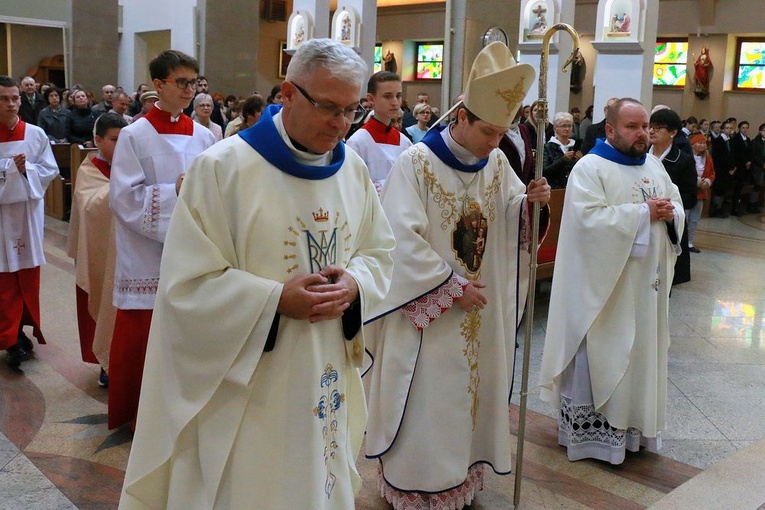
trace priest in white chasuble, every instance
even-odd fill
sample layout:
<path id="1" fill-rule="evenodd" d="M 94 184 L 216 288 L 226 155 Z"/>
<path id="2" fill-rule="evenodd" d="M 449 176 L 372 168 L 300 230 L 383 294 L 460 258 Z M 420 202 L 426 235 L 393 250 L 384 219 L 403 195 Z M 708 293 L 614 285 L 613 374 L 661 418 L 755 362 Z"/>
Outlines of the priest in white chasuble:
<path id="1" fill-rule="evenodd" d="M 558 244 L 540 379 L 542 399 L 561 406 L 559 418 L 559 444 L 566 446 L 569 460 L 593 458 L 616 464 L 624 462 L 626 450 L 637 452 L 642 445 L 652 452 L 661 448 L 661 432 L 665 425 L 667 381 L 667 356 L 669 344 L 668 305 L 675 263 L 684 224 L 684 211 L 679 192 L 659 160 L 648 153 L 648 113 L 638 101 L 626 98 L 618 101 L 608 109 L 606 120 L 606 141 L 601 140 L 574 168 L 568 181 Z"/>
<path id="2" fill-rule="evenodd" d="M 519 289 L 529 284 L 517 276 L 530 255 L 532 201 L 545 205 L 551 194 L 545 179 L 531 182 L 526 188 L 497 147 L 534 78 L 532 66 L 516 64 L 506 46 L 498 43 L 487 46 L 475 59 L 462 102 L 456 106 L 456 121 L 444 128 L 435 128 L 398 158 L 388 177 L 382 195 L 383 207 L 396 237 L 393 278 L 390 293 L 375 315 L 382 317 L 370 325 L 375 334 L 368 350 L 373 360 L 370 376 L 369 413 L 366 449 L 367 457 L 380 459 L 380 491 L 395 508 L 464 508 L 482 487 L 484 465 L 503 475 L 511 470 L 511 441 L 508 405 L 513 368 L 516 330 L 523 309 Z"/>
<path id="3" fill-rule="evenodd" d="M 304 42 L 292 58 L 282 89 L 284 108 L 270 107 L 256 125 L 211 147 L 196 159 L 187 173 L 165 242 L 160 281 L 151 330 L 136 431 L 119 508 L 222 509 L 352 509 L 360 481 L 355 465 L 366 422 L 366 407 L 359 369 L 365 347 L 361 326 L 389 289 L 395 241 L 363 161 L 341 143 L 351 124 L 362 113 L 357 101 L 366 76 L 366 66 L 352 49 L 326 38 Z"/>

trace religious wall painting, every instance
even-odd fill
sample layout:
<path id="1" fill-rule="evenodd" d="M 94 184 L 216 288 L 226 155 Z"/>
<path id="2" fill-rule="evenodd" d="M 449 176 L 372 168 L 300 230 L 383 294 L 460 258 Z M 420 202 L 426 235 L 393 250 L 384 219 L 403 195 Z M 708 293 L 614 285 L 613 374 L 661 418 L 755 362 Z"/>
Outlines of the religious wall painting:
<path id="1" fill-rule="evenodd" d="M 301 259 L 307 258 L 303 271 L 311 273 L 316 273 L 328 266 L 341 264 L 344 268 L 350 260 L 351 242 L 352 235 L 349 231 L 348 221 L 343 219 L 340 212 L 333 213 L 321 207 L 316 211 L 312 212 L 310 219 L 297 216 L 294 224 L 288 227 L 289 237 L 282 242 L 286 251 L 283 258 L 287 265 L 286 270 L 287 274 L 292 274 L 301 269 Z"/>
<path id="2" fill-rule="evenodd" d="M 332 20 L 332 38 L 337 41 L 348 46 L 355 48 L 359 48 L 359 17 L 354 9 L 350 6 L 338 5 Z"/>
<path id="3" fill-rule="evenodd" d="M 459 217 L 452 232 L 452 249 L 457 259 L 470 275 L 479 275 L 483 255 L 485 251 L 488 228 L 488 221 L 480 206 L 477 202 L 470 202 Z"/>
<path id="4" fill-rule="evenodd" d="M 279 52 L 279 61 L 278 78 L 286 78 L 286 72 L 292 57 L 292 52 L 288 51 L 288 46 L 286 41 L 280 41 Z"/>

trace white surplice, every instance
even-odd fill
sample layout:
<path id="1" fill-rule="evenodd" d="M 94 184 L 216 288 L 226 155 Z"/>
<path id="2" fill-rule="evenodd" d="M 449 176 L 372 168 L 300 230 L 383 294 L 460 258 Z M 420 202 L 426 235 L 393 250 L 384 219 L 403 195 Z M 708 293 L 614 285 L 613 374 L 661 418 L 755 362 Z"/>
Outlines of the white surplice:
<path id="1" fill-rule="evenodd" d="M 45 263 L 43 247 L 44 221 L 44 197 L 47 186 L 60 173 L 47 136 L 41 128 L 19 120 L 8 140 L 0 144 L 0 238 L 4 244 L 0 253 L 0 272 L 15 272 L 21 269 L 33 268 Z M 26 157 L 26 176 L 20 173 L 13 160 L 13 156 L 24 153 Z"/>

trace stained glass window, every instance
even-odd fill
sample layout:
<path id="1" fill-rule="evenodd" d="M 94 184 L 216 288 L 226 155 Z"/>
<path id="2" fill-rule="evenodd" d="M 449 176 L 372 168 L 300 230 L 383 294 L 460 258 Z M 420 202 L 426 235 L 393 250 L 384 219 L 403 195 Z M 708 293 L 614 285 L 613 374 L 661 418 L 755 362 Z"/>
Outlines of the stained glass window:
<path id="1" fill-rule="evenodd" d="M 373 72 L 378 72 L 383 70 L 382 59 L 382 44 L 375 45 L 374 56 Z"/>
<path id="2" fill-rule="evenodd" d="M 441 80 L 443 71 L 443 59 L 444 45 L 441 43 L 429 43 L 417 43 L 417 56 L 416 79 L 421 80 Z"/>
<path id="3" fill-rule="evenodd" d="M 674 40 L 661 39 L 656 41 L 654 61 L 653 86 L 683 87 L 686 82 L 687 63 L 688 51 L 688 44 L 687 40 L 674 39 Z"/>
<path id="4" fill-rule="evenodd" d="M 765 91 L 765 40 L 739 40 L 736 80 L 736 84 L 735 88 L 746 90 L 758 90 Z"/>

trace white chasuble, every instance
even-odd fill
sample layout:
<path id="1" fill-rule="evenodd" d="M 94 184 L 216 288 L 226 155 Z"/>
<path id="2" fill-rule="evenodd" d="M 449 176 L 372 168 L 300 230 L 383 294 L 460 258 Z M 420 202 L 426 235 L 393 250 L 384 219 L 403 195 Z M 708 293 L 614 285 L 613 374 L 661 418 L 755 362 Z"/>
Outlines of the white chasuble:
<path id="1" fill-rule="evenodd" d="M 165 242 L 159 290 L 149 340 L 138 421 L 120 508 L 180 508 L 349 509 L 354 507 L 354 495 L 361 482 L 354 466 L 366 423 L 365 401 L 358 368 L 365 348 L 361 330 L 351 341 L 345 340 L 341 319 L 312 323 L 281 316 L 273 350 L 264 352 L 284 283 L 295 275 L 315 272 L 332 263 L 345 268 L 358 283 L 362 319 L 386 295 L 392 266 L 393 237 L 363 162 L 349 151 L 337 173 L 322 179 L 299 178 L 273 166 L 238 135 L 219 142 L 196 159 L 189 170 Z"/>
<path id="2" fill-rule="evenodd" d="M 528 241 L 519 249 L 519 237 L 524 240 L 529 232 L 525 188 L 499 149 L 492 152 L 483 168 L 476 171 L 455 170 L 446 164 L 424 143 L 416 144 L 402 154 L 393 167 L 383 190 L 382 203 L 396 236 L 395 265 L 391 291 L 376 315 L 383 317 L 371 325 L 375 335 L 368 347 L 374 362 L 370 373 L 369 418 L 366 455 L 381 460 L 385 481 L 398 491 L 444 492 L 466 483 L 469 468 L 478 463 L 488 463 L 497 473 L 506 474 L 511 470 L 508 404 L 515 349 L 518 286 L 528 285 L 517 280 L 518 264 L 528 264 Z M 467 312 L 454 304 L 450 288 L 456 277 L 485 283 L 486 308 Z"/>
<path id="3" fill-rule="evenodd" d="M 594 408 L 605 416 L 612 426 L 620 429 L 637 428 L 645 437 L 654 438 L 663 427 L 666 402 L 667 354 L 669 345 L 668 314 L 669 293 L 684 222 L 684 212 L 678 190 L 657 158 L 648 155 L 643 165 L 617 164 L 593 153 L 580 160 L 569 177 L 560 231 L 540 380 L 542 399 L 554 403 L 559 403 L 561 376 L 585 338 Z M 641 221 L 647 213 L 643 204 L 648 198 L 670 198 L 675 208 L 674 227 L 660 220 L 645 225 L 641 236 Z M 648 233 L 647 250 L 636 250 L 635 245 Z M 667 229 L 674 229 L 677 243 L 673 244 Z"/>

